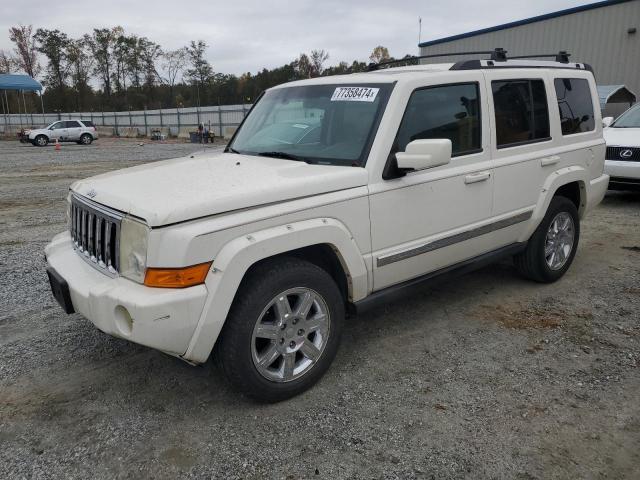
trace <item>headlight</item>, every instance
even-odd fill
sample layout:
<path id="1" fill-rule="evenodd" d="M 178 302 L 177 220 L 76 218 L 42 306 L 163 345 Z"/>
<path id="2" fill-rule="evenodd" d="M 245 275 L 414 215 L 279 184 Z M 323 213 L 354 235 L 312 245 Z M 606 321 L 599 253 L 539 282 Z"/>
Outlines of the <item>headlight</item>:
<path id="1" fill-rule="evenodd" d="M 121 222 L 120 249 L 120 274 L 123 276 L 139 283 L 143 283 L 146 269 L 148 236 L 149 228 L 141 222 L 128 217 L 124 217 Z"/>

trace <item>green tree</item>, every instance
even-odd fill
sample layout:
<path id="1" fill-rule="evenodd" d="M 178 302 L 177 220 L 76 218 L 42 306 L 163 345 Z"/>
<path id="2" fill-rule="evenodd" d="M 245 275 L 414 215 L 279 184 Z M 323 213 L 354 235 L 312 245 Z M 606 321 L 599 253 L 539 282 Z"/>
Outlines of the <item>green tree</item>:
<path id="1" fill-rule="evenodd" d="M 205 52 L 208 46 L 205 41 L 201 40 L 197 41 L 191 41 L 190 45 L 187 48 L 187 54 L 191 68 L 186 71 L 186 76 L 192 83 L 196 83 L 204 87 L 209 81 L 214 73 L 211 65 L 205 57 Z"/>
<path id="2" fill-rule="evenodd" d="M 311 78 L 313 70 L 310 58 L 303 52 L 294 63 L 295 72 L 296 72 L 299 78 Z"/>
<path id="3" fill-rule="evenodd" d="M 76 91 L 74 108 L 77 110 L 83 110 L 83 107 L 87 105 L 89 96 L 93 94 L 89 83 L 91 75 L 91 71 L 94 65 L 94 59 L 90 52 L 88 47 L 89 41 L 88 34 L 82 38 L 69 40 L 66 51 L 66 55 L 69 67 L 72 88 Z"/>
<path id="4" fill-rule="evenodd" d="M 47 58 L 47 63 L 45 83 L 48 87 L 59 90 L 61 94 L 65 88 L 70 66 L 68 62 L 67 52 L 70 41 L 66 34 L 57 29 L 53 30 L 39 29 L 35 33 L 34 38 L 37 43 L 37 50 Z"/>
<path id="5" fill-rule="evenodd" d="M 112 94 L 112 75 L 114 67 L 113 49 L 120 31 L 122 27 L 117 27 L 110 29 L 108 28 L 94 29 L 92 35 L 85 37 L 89 48 L 95 60 L 95 73 L 99 78 L 102 84 L 104 94 L 109 98 Z"/>

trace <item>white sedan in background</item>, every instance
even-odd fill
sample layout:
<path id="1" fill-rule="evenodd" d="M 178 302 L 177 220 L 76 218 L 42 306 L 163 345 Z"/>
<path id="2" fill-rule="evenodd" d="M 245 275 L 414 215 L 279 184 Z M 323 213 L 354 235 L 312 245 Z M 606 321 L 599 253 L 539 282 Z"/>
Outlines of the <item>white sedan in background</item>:
<path id="1" fill-rule="evenodd" d="M 626 111 L 614 121 L 612 117 L 607 117 L 602 120 L 606 128 L 603 133 L 607 144 L 605 166 L 605 173 L 610 175 L 609 189 L 616 190 L 633 190 L 640 191 L 640 102 Z"/>

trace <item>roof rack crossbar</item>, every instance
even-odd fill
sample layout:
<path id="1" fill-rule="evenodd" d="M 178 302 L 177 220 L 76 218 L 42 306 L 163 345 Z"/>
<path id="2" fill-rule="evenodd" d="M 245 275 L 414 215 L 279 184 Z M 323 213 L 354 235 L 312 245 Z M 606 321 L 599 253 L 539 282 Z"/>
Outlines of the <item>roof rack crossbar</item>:
<path id="1" fill-rule="evenodd" d="M 510 57 L 510 59 L 519 59 L 540 58 L 555 58 L 555 61 L 561 63 L 569 63 L 569 57 L 572 55 L 563 50 L 553 54 L 537 54 L 514 56 Z"/>
<path id="2" fill-rule="evenodd" d="M 376 63 L 371 63 L 367 66 L 369 71 L 374 71 L 387 66 L 405 62 L 429 58 L 433 58 L 451 56 L 478 55 L 490 55 L 490 59 L 496 61 L 506 61 L 507 57 L 506 55 L 507 51 L 502 48 L 497 48 L 493 50 L 465 52 L 455 52 L 405 57 L 406 58 Z"/>

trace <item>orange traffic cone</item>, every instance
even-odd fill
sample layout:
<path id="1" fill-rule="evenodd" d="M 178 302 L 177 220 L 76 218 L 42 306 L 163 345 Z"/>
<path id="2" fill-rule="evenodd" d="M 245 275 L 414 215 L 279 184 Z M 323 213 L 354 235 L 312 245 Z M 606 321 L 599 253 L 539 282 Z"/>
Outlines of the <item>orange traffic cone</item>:
<path id="1" fill-rule="evenodd" d="M 58 143 L 58 139 L 56 139 L 55 144 L 55 149 L 56 151 L 60 151 L 61 150 L 61 146 L 59 142 Z"/>

